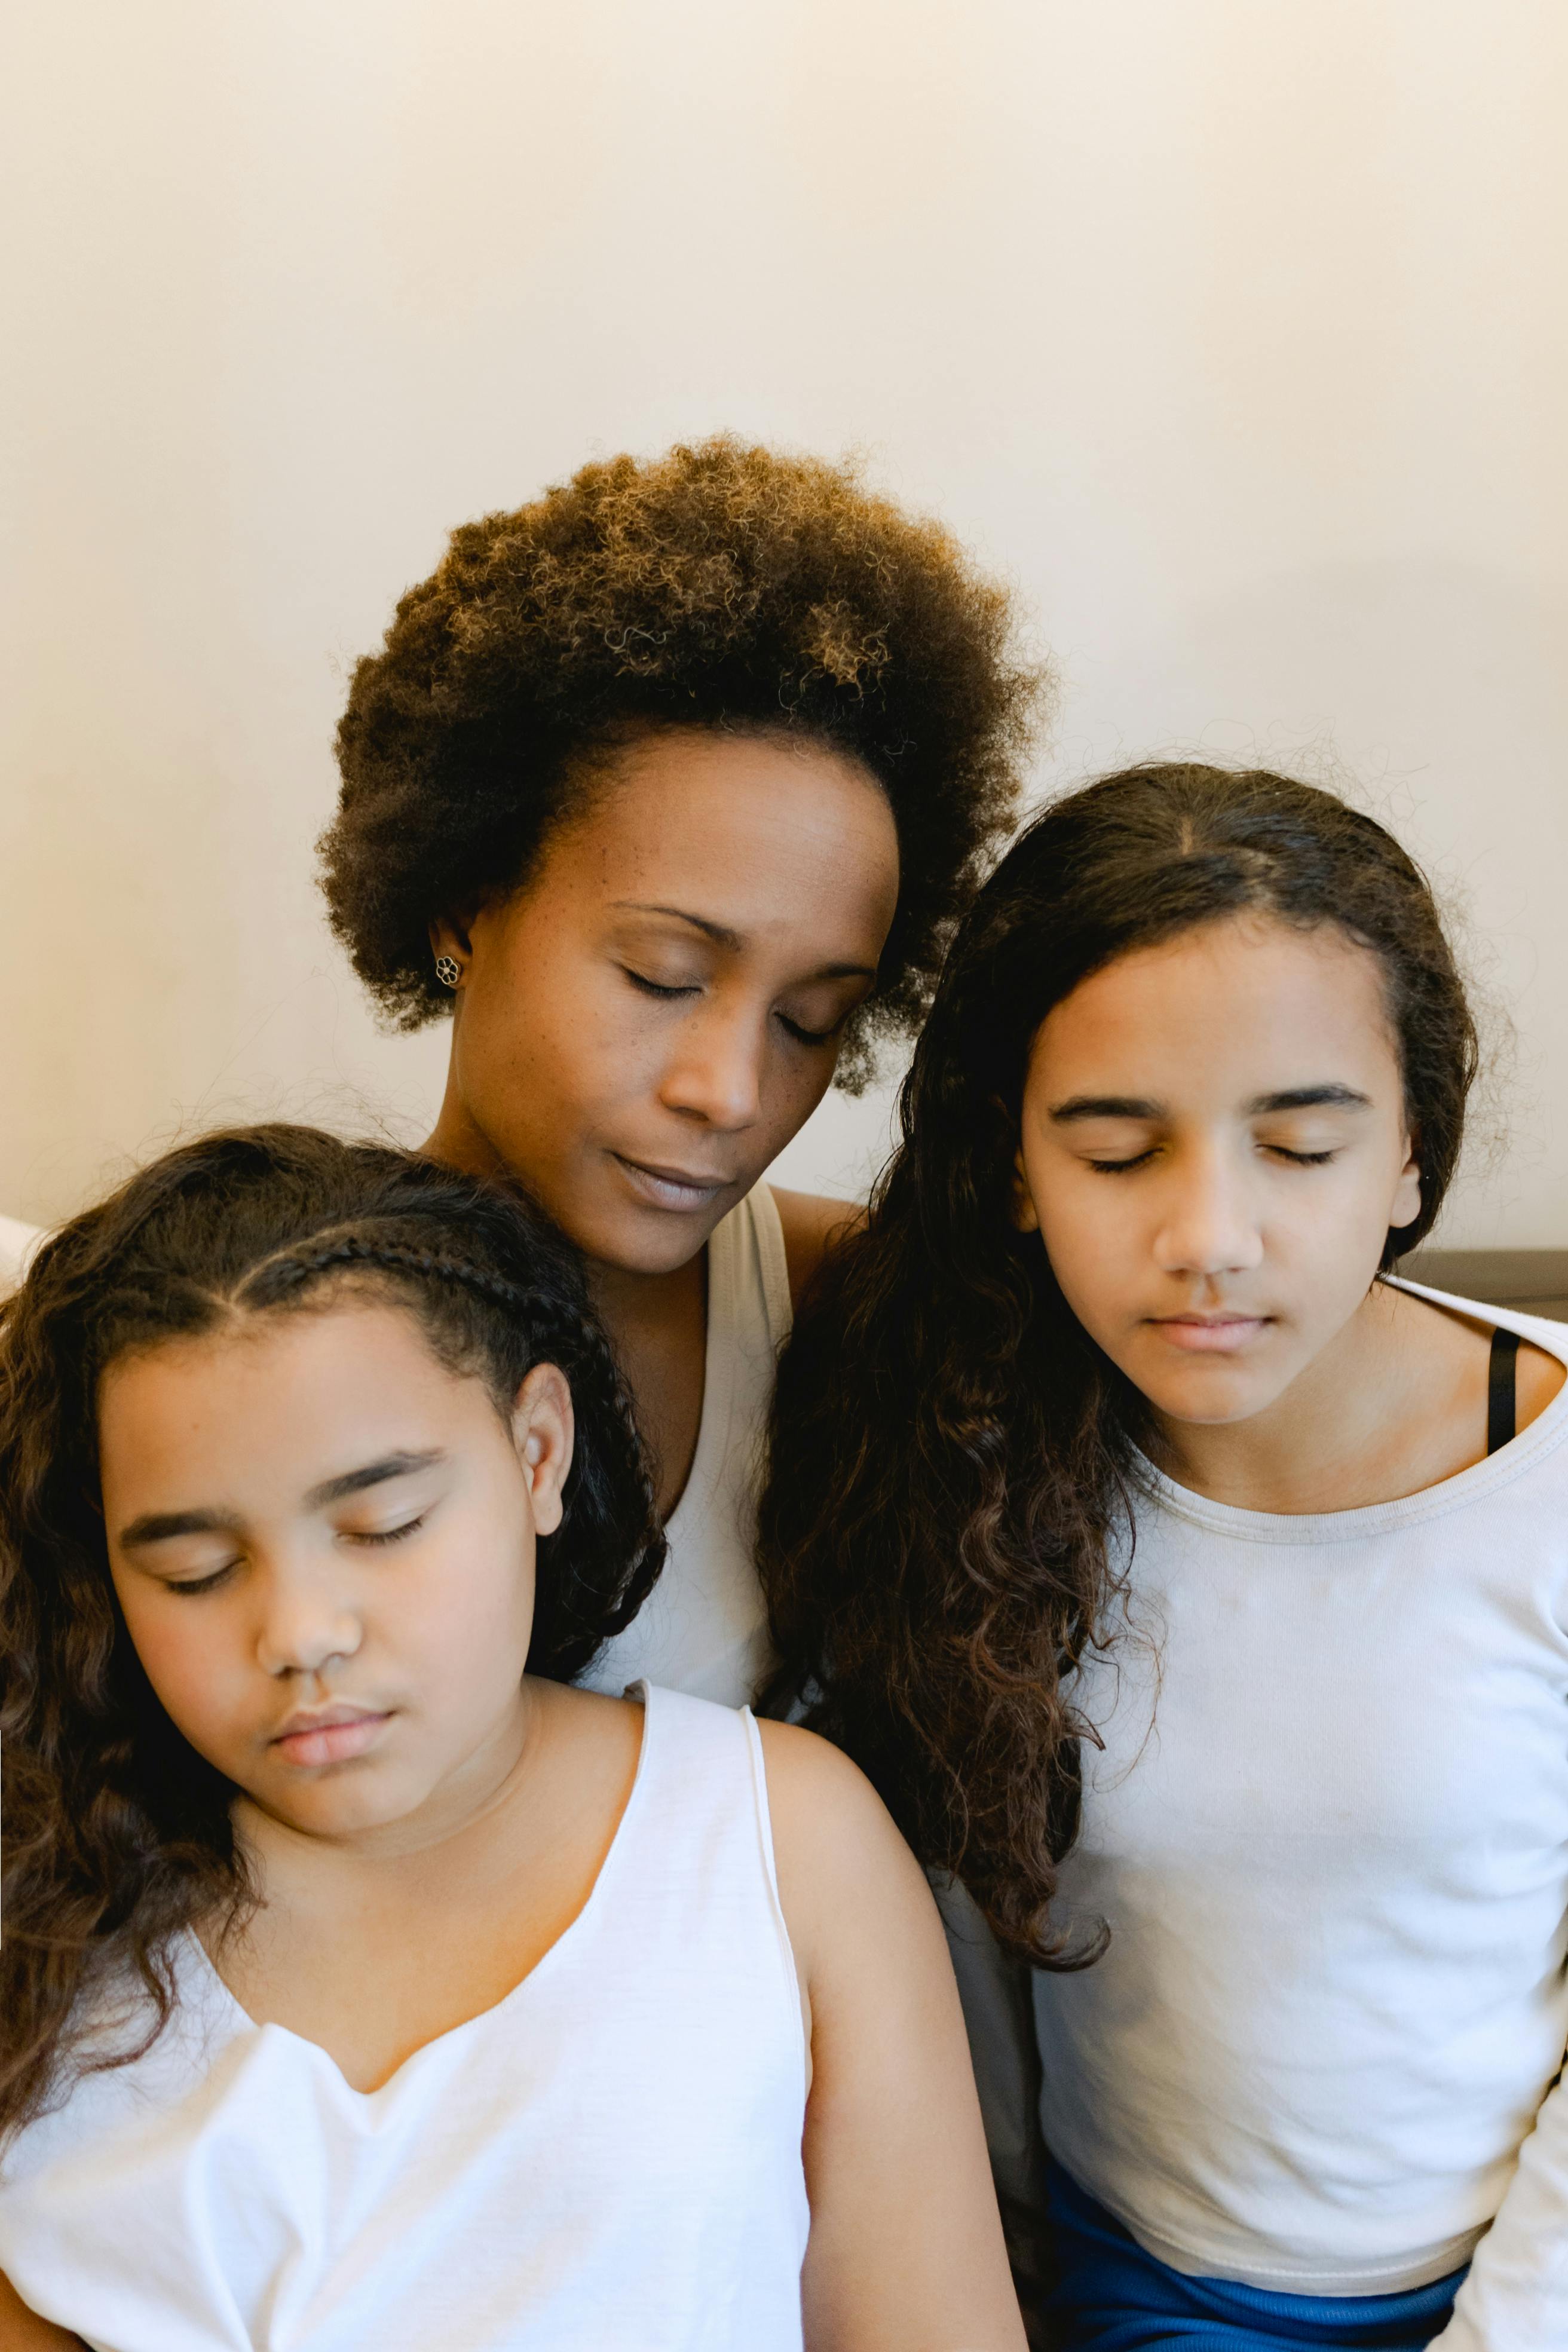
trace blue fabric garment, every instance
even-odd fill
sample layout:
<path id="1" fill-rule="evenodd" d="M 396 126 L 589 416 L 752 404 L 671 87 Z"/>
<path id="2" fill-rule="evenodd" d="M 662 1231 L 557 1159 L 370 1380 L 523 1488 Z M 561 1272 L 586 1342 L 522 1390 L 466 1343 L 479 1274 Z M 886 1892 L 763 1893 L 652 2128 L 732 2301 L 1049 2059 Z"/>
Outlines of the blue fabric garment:
<path id="1" fill-rule="evenodd" d="M 1188 2277 L 1173 2270 L 1142 2249 L 1127 2230 L 1054 2163 L 1050 2165 L 1047 2192 L 1058 2274 L 1048 2305 L 1059 2329 L 1060 2352 L 1152 2352 L 1152 2347 L 1179 2347 L 1179 2352 L 1420 2352 L 1445 2327 L 1464 2271 L 1419 2287 L 1393 2294 L 1340 2298 L 1279 2294 L 1216 2279 Z"/>

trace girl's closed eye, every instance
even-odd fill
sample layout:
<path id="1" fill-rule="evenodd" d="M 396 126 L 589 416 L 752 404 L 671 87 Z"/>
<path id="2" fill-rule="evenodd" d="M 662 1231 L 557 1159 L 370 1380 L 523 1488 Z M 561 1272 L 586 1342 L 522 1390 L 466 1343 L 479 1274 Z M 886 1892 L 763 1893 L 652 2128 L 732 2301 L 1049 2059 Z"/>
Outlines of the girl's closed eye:
<path id="1" fill-rule="evenodd" d="M 430 1509 L 428 1505 L 415 1515 L 390 1526 L 377 1528 L 344 1528 L 340 1531 L 347 1540 L 356 1545 L 374 1547 L 395 1544 L 408 1538 L 425 1526 Z"/>
<path id="2" fill-rule="evenodd" d="M 217 1589 L 228 1581 L 240 1562 L 235 1558 L 201 1575 L 184 1578 L 171 1578 L 166 1580 L 170 1591 L 184 1595 L 193 1595 L 205 1593 Z"/>

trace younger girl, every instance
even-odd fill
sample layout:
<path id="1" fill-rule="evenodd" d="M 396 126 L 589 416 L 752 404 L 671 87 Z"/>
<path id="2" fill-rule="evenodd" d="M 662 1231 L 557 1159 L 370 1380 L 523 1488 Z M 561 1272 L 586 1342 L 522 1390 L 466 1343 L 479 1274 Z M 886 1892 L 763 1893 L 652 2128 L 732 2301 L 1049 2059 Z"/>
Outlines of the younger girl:
<path id="1" fill-rule="evenodd" d="M 1004 860 L 961 931 L 904 1097 L 904 1141 L 869 1221 L 820 1286 L 783 1370 L 764 1542 L 778 1642 L 824 1694 L 816 1718 L 866 1764 L 921 1853 L 963 1874 L 1002 1938 L 1039 1962 L 1033 2000 L 1060 2278 L 1056 2310 L 1068 2347 L 1322 2345 L 1531 2352 L 1568 2344 L 1568 2090 L 1556 2084 L 1568 2032 L 1568 1333 L 1400 1282 L 1391 1269 L 1436 1219 L 1457 1160 L 1476 1045 L 1461 984 L 1421 875 L 1380 826 L 1323 793 L 1273 775 L 1158 766 L 1112 777 L 1052 807 Z"/>
<path id="2" fill-rule="evenodd" d="M 568 1685 L 649 1589 L 663 1549 L 625 1397 L 568 1246 L 517 1199 L 402 1155 L 278 1127 L 222 1135 L 171 1155 L 45 1245 L 0 1328 L 0 1632 L 6 1776 L 5 1942 L 0 1965 L 0 2342 L 10 2352 L 83 2342 L 104 2352 L 379 2352 L 570 2347 L 1017 2347 L 1020 2342 L 941 1930 L 921 1876 L 857 1774 L 812 1737 L 644 1684 L 637 1705 Z"/>

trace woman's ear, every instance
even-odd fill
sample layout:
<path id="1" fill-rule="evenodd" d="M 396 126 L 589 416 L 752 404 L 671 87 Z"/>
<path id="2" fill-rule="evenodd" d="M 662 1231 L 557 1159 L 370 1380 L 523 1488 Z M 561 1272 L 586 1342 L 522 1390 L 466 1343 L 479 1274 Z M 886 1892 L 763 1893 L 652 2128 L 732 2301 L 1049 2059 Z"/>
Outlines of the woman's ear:
<path id="1" fill-rule="evenodd" d="M 473 952 L 470 930 L 473 908 L 466 908 L 432 918 L 426 929 L 433 959 L 450 959 L 465 971 Z"/>
<path id="2" fill-rule="evenodd" d="M 542 1362 L 531 1369 L 518 1390 L 511 1418 L 513 1439 L 529 1489 L 535 1535 L 550 1535 L 560 1526 L 563 1511 L 563 1491 L 574 1453 L 574 1419 L 569 1384 L 558 1366 Z"/>

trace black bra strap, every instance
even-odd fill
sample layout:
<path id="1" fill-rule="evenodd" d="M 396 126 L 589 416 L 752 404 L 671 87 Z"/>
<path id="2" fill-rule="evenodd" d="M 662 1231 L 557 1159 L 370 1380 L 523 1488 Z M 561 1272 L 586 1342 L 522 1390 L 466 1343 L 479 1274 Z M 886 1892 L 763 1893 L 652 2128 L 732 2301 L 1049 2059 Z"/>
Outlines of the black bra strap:
<path id="1" fill-rule="evenodd" d="M 1521 1334 L 1497 1327 L 1493 1331 L 1490 1347 L 1489 1381 L 1488 1436 L 1487 1452 L 1489 1456 L 1514 1438 L 1517 1423 L 1516 1377 Z"/>

